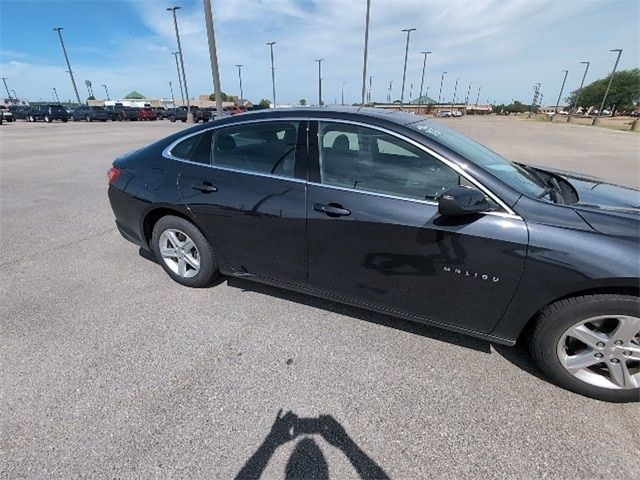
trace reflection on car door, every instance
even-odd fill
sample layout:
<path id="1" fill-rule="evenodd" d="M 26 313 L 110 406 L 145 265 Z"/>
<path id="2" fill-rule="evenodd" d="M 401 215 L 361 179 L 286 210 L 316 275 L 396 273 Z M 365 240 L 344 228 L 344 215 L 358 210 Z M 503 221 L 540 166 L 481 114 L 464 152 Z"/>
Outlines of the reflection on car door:
<path id="1" fill-rule="evenodd" d="M 177 145 L 172 152 L 189 159 L 180 175 L 178 185 L 183 200 L 204 227 L 208 235 L 233 271 L 300 285 L 306 285 L 306 239 L 305 194 L 304 168 L 306 160 L 306 122 L 271 121 L 249 123 L 215 129 L 201 134 L 196 145 Z"/>
<path id="2" fill-rule="evenodd" d="M 383 307 L 398 312 L 481 332 L 489 332 L 500 318 L 517 286 L 525 260 L 527 232 L 524 222 L 515 216 L 486 214 L 470 217 L 444 218 L 438 214 L 436 199 L 442 191 L 462 181 L 457 172 L 439 160 L 395 136 L 378 130 L 342 123 L 312 122 L 310 126 L 310 180 L 307 198 L 309 286 L 329 294 Z"/>

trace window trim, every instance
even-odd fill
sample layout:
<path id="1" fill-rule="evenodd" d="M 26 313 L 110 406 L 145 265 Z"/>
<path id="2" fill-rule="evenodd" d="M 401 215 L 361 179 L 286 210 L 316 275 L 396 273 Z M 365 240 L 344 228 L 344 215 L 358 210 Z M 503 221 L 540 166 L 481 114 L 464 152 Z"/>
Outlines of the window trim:
<path id="1" fill-rule="evenodd" d="M 274 119 L 260 118 L 234 122 L 228 124 L 213 126 L 179 137 L 164 148 L 161 154 L 164 158 L 172 160 L 230 172 L 291 181 L 298 183 L 306 183 L 327 188 L 341 189 L 368 195 L 380 196 L 429 205 L 437 205 L 437 202 L 426 200 L 420 200 L 403 197 L 396 197 L 386 194 L 365 191 L 327 185 L 309 179 L 309 174 L 314 168 L 319 172 L 319 152 L 315 152 L 313 146 L 317 147 L 319 140 L 319 122 L 343 123 L 373 129 L 386 133 L 410 144 L 441 161 L 454 170 L 495 202 L 504 211 L 494 212 L 483 212 L 487 215 L 503 216 L 511 218 L 522 219 L 517 213 L 489 189 L 454 162 L 424 145 L 404 135 L 384 127 L 357 121 L 309 115 L 305 117 L 301 116 L 281 117 Z M 304 178 L 290 177 L 239 170 L 191 161 L 173 156 L 170 152 L 175 145 L 191 136 L 197 135 L 209 130 L 215 130 L 229 126 L 234 126 L 254 123 L 273 122 L 275 121 L 292 121 L 307 122 L 306 129 L 309 134 L 307 138 L 307 171 Z M 315 141 L 312 141 L 311 133 L 315 133 Z"/>

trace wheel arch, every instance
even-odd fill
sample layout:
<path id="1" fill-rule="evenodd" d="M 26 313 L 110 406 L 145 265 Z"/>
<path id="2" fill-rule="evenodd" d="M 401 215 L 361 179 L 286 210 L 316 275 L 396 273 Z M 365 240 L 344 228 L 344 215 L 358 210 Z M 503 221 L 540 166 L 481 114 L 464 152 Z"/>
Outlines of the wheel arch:
<path id="1" fill-rule="evenodd" d="M 547 302 L 543 305 L 532 315 L 528 319 L 523 326 L 518 335 L 516 341 L 520 341 L 527 337 L 538 319 L 541 312 L 548 306 L 559 301 L 569 298 L 581 296 L 594 295 L 626 295 L 640 297 L 640 285 L 636 284 L 623 284 L 596 286 L 573 291 L 562 295 Z"/>

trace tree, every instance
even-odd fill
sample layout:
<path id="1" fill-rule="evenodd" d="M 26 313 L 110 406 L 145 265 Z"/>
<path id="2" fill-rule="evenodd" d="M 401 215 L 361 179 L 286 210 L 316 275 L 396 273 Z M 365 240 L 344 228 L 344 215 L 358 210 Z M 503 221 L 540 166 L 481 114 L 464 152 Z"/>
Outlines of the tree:
<path id="1" fill-rule="evenodd" d="M 265 108 L 269 108 L 271 104 L 271 102 L 267 99 L 261 99 L 258 105 L 261 107 Z"/>
<path id="2" fill-rule="evenodd" d="M 632 109 L 634 104 L 640 103 L 640 69 L 636 68 L 629 70 L 623 70 L 615 73 L 607 99 L 607 104 L 604 108 L 612 106 L 612 115 L 617 110 L 621 108 L 626 109 Z M 595 106 L 599 107 L 607 87 L 611 74 L 605 78 L 596 80 L 583 88 L 579 99 L 579 105 L 574 105 L 578 94 L 578 90 L 574 90 L 566 99 L 569 104 L 576 107 L 587 107 Z"/>
<path id="3" fill-rule="evenodd" d="M 305 100 L 304 98 L 299 100 L 299 104 L 302 106 L 305 106 L 307 103 L 306 98 Z"/>
<path id="4" fill-rule="evenodd" d="M 223 92 L 221 92 L 221 97 L 222 101 L 229 101 L 233 99 L 225 93 Z M 209 99 L 210 101 L 214 101 L 216 100 L 215 95 L 215 93 L 211 93 L 213 94 L 210 94 Z"/>

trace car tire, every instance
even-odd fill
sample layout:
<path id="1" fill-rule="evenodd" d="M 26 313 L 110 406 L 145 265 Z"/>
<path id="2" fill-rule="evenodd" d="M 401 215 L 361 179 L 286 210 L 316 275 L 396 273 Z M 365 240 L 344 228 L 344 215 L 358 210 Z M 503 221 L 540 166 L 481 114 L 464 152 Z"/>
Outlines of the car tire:
<path id="1" fill-rule="evenodd" d="M 186 119 L 184 119 L 180 120 L 184 123 L 186 122 Z"/>
<path id="2" fill-rule="evenodd" d="M 154 226 L 152 235 L 151 244 L 154 255 L 165 271 L 173 280 L 188 287 L 199 288 L 210 286 L 215 279 L 220 275 L 217 263 L 211 246 L 200 230 L 192 223 L 183 218 L 169 215 L 161 218 Z M 187 249 L 181 253 L 177 250 L 181 248 L 180 241 L 183 245 L 187 244 Z M 198 263 L 198 269 L 193 268 L 192 263 L 196 259 Z M 176 256 L 172 255 L 173 251 L 177 251 Z M 171 232 L 175 235 L 171 241 Z M 193 248 L 188 247 L 192 244 L 188 240 L 192 242 Z M 166 254 L 169 250 L 172 254 Z"/>
<path id="3" fill-rule="evenodd" d="M 50 117 L 45 115 L 44 117 L 44 121 L 47 123 L 50 123 L 51 121 Z"/>
<path id="4" fill-rule="evenodd" d="M 28 118 L 28 122 L 35 122 L 35 121 L 34 117 L 30 115 Z"/>
<path id="5" fill-rule="evenodd" d="M 68 119 L 62 119 L 63 123 L 67 123 Z"/>
<path id="6" fill-rule="evenodd" d="M 174 123 L 176 120 L 175 115 L 174 117 L 173 115 L 169 117 L 170 122 Z"/>
<path id="7" fill-rule="evenodd" d="M 529 336 L 529 347 L 532 357 L 543 372 L 559 386 L 588 397 L 611 402 L 640 402 L 640 304 L 637 296 L 612 294 L 598 294 L 567 298 L 549 305 L 543 309 Z"/>

